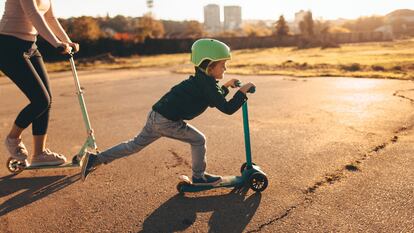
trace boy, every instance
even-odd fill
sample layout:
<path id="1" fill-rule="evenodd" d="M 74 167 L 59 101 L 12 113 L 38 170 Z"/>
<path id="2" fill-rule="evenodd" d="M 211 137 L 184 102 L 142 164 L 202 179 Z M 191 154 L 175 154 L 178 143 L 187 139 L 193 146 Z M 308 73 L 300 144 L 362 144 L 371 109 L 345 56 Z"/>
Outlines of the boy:
<path id="1" fill-rule="evenodd" d="M 88 175 L 95 170 L 98 165 L 109 163 L 116 159 L 131 155 L 138 152 L 151 143 L 161 137 L 168 137 L 189 143 L 191 146 L 192 160 L 192 169 L 193 173 L 192 180 L 195 185 L 215 185 L 221 182 L 221 176 L 214 175 L 206 173 L 206 139 L 204 135 L 193 126 L 183 121 L 193 119 L 205 111 L 209 107 L 215 107 L 224 113 L 231 115 L 238 110 L 247 99 L 246 94 L 249 89 L 254 86 L 251 82 L 244 85 L 236 92 L 231 100 L 227 101 L 225 97 L 228 93 L 228 87 L 236 88 L 235 84 L 238 80 L 234 79 L 230 80 L 221 87 L 217 85 L 218 80 L 222 79 L 226 68 L 226 61 L 231 59 L 230 48 L 225 44 L 217 40 L 211 39 L 198 39 L 192 46 L 191 60 L 195 67 L 195 74 L 172 88 L 169 92 L 164 95 L 158 102 L 154 104 L 148 116 L 146 124 L 140 133 L 134 138 L 130 140 L 119 144 L 107 150 L 96 155 L 92 154 L 86 154 L 82 160 L 82 179 L 85 180 Z"/>

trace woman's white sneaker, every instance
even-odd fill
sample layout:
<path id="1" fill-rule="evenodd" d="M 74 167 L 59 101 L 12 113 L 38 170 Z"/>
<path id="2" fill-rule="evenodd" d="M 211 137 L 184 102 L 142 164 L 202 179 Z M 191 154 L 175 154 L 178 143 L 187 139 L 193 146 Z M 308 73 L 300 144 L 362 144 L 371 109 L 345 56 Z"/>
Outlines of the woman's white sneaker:
<path id="1" fill-rule="evenodd" d="M 67 160 L 65 156 L 51 151 L 49 149 L 45 149 L 41 154 L 34 156 L 33 157 L 31 161 L 30 166 L 34 166 L 32 167 L 39 166 L 55 166 L 64 164 Z"/>
<path id="2" fill-rule="evenodd" d="M 24 144 L 23 143 L 21 138 L 17 138 L 17 139 L 6 137 L 5 141 L 5 145 L 11 157 L 18 160 L 22 161 L 26 160 L 28 156 L 28 152 Z"/>

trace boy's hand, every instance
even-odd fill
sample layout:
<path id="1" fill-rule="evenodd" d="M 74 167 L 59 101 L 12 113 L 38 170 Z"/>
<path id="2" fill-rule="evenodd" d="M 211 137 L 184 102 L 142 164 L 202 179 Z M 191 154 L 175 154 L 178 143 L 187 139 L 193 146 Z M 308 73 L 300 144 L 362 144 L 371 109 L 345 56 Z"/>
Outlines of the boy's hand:
<path id="1" fill-rule="evenodd" d="M 237 79 L 232 79 L 230 80 L 223 85 L 227 88 L 230 87 L 234 88 L 238 87 L 236 86 L 236 82 L 239 82 L 239 80 Z"/>
<path id="2" fill-rule="evenodd" d="M 250 82 L 245 84 L 241 87 L 240 87 L 239 91 L 240 91 L 245 94 L 249 91 L 247 90 L 251 90 L 249 89 L 256 86 L 252 83 Z"/>

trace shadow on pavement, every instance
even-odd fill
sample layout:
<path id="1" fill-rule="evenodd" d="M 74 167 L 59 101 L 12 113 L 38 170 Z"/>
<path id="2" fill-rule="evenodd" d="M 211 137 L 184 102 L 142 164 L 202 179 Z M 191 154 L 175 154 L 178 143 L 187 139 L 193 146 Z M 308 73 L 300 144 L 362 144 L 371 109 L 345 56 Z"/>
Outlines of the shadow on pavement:
<path id="1" fill-rule="evenodd" d="M 0 217 L 14 210 L 18 209 L 60 190 L 79 180 L 80 178 L 80 174 L 74 174 L 76 175 L 68 176 L 61 175 L 59 176 L 37 177 L 13 178 L 14 175 L 5 176 L 0 178 L 0 198 L 2 198 L 15 193 L 20 193 L 0 204 Z"/>
<path id="2" fill-rule="evenodd" d="M 170 232 L 183 231 L 195 223 L 198 213 L 213 212 L 209 222 L 209 232 L 242 232 L 251 220 L 255 213 L 261 201 L 261 193 L 255 193 L 246 198 L 248 188 L 234 189 L 229 194 L 217 196 L 197 197 L 188 197 L 178 194 L 174 196 L 164 203 L 149 216 L 144 220 L 143 229 L 140 233 L 151 232 L 162 232 L 166 233 Z"/>

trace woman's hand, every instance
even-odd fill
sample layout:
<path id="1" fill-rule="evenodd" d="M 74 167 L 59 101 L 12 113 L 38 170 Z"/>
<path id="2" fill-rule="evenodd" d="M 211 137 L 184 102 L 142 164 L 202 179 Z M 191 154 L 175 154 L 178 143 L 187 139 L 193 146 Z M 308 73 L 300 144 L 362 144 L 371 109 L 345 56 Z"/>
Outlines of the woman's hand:
<path id="1" fill-rule="evenodd" d="M 80 49 L 80 47 L 78 43 L 72 42 L 70 43 L 68 43 L 71 48 L 72 46 L 72 51 L 73 53 L 77 53 Z"/>
<path id="2" fill-rule="evenodd" d="M 245 84 L 241 87 L 240 87 L 239 91 L 240 91 L 245 94 L 249 91 L 247 90 L 251 90 L 249 89 L 256 86 L 252 83 L 250 82 Z"/>
<path id="3" fill-rule="evenodd" d="M 230 80 L 223 85 L 224 86 L 227 88 L 229 87 L 236 88 L 237 86 L 236 87 L 236 82 L 240 82 L 239 81 L 238 79 L 232 79 Z"/>
<path id="4" fill-rule="evenodd" d="M 72 51 L 72 47 L 67 43 L 60 43 L 57 47 L 58 51 L 62 54 L 68 54 Z"/>

